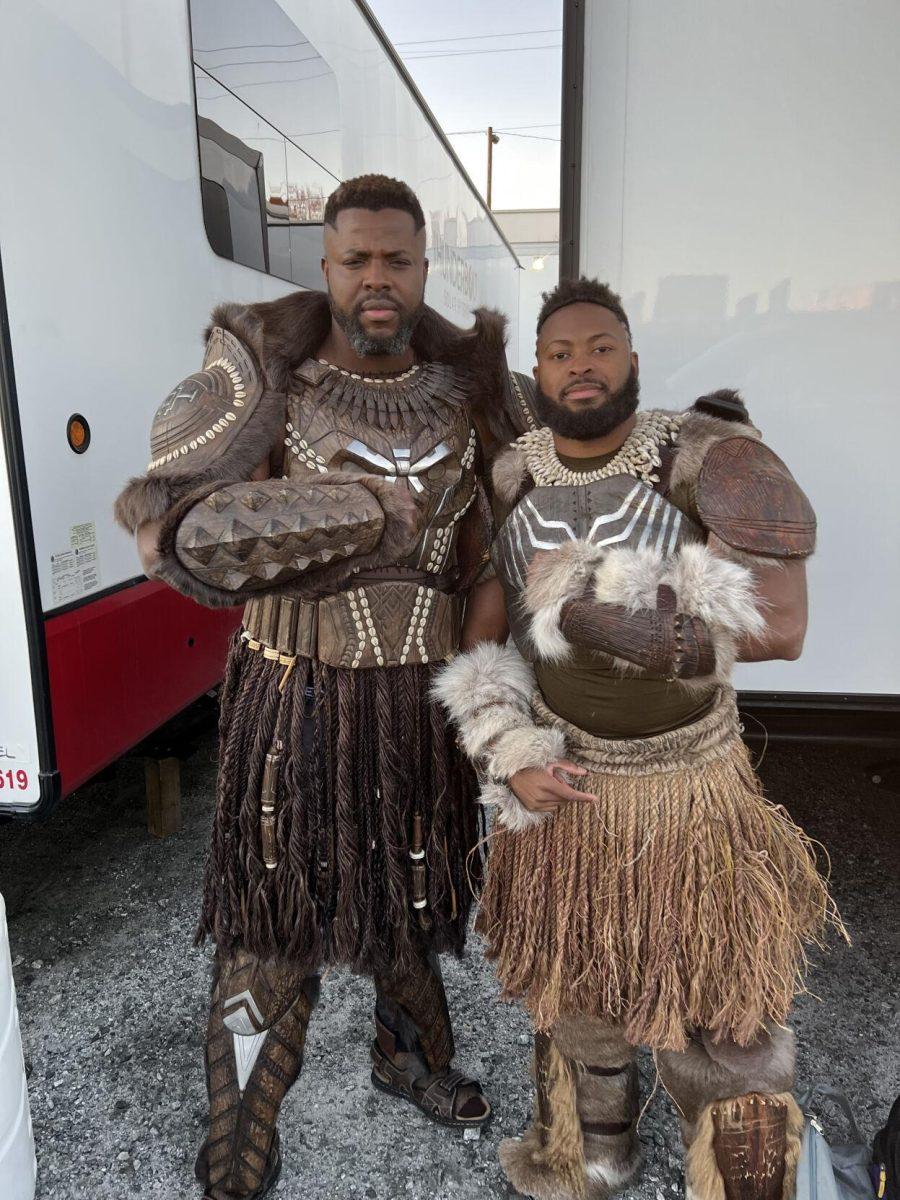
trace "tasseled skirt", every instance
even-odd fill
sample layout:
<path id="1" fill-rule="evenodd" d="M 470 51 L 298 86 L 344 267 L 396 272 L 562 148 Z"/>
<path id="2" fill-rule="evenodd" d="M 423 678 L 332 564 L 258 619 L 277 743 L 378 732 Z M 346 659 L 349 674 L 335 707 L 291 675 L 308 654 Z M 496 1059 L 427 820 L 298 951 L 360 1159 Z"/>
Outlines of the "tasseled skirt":
<path id="1" fill-rule="evenodd" d="M 364 974 L 400 969 L 427 950 L 462 952 L 472 899 L 480 883 L 479 822 L 473 774 L 458 749 L 442 710 L 429 696 L 437 664 L 351 671 L 300 658 L 291 672 L 236 638 L 230 653 L 221 706 L 218 792 L 198 937 L 210 936 L 226 953 L 239 946 L 263 958 L 281 956 L 312 972 L 325 963 L 343 963 Z M 271 870 L 263 860 L 261 805 L 267 753 L 280 744 L 281 754 L 274 793 L 276 864 Z M 423 894 L 420 863 L 424 865 L 424 906 L 414 907 L 413 877 L 418 866 L 418 896 Z M 416 825 L 421 829 L 422 853 L 413 858 Z"/>
<path id="2" fill-rule="evenodd" d="M 534 704 L 537 722 L 556 725 L 566 733 L 568 756 L 590 772 L 574 786 L 595 795 L 597 801 L 565 803 L 552 818 L 521 833 L 498 830 L 491 836 L 488 874 L 479 921 L 507 997 L 522 997 L 539 1030 L 549 1030 L 559 1015 L 590 1015 L 625 1024 L 628 1041 L 661 1049 L 684 1050 L 690 1029 L 702 1028 L 747 1045 L 769 1020 L 783 1022 L 803 978 L 806 944 L 820 938 L 828 921 L 840 924 L 817 865 L 813 845 L 782 808 L 766 801 L 741 739 L 734 691 L 722 688 L 710 712 L 692 725 L 650 738 L 615 741 L 596 738 L 559 719 L 536 697 Z"/>

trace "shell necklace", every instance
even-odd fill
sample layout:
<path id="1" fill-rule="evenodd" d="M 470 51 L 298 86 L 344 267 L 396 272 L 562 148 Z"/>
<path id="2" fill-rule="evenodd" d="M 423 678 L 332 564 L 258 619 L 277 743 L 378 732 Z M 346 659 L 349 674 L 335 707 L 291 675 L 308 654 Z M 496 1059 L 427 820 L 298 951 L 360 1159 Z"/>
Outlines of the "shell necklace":
<path id="1" fill-rule="evenodd" d="M 674 414 L 656 410 L 639 412 L 633 429 L 612 459 L 605 465 L 590 471 L 573 470 L 562 463 L 556 450 L 551 429 L 546 427 L 524 433 L 512 444 L 524 453 L 527 466 L 537 486 L 577 486 L 622 474 L 627 474 L 648 484 L 659 482 L 657 471 L 661 464 L 660 447 L 677 439 L 684 414 Z"/>

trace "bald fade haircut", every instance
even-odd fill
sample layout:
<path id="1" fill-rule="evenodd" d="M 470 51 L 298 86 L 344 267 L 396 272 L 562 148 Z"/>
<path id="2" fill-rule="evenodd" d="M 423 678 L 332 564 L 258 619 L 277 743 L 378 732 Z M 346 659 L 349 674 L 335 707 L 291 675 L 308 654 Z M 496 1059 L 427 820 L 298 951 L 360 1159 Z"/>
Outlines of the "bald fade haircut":
<path id="1" fill-rule="evenodd" d="M 543 303 L 536 322 L 538 335 L 543 325 L 552 314 L 560 309 L 575 303 L 592 303 L 603 307 L 612 312 L 625 328 L 631 342 L 631 332 L 629 322 L 620 298 L 607 284 L 583 276 L 577 279 L 569 279 L 561 280 L 555 289 L 542 295 Z"/>
<path id="2" fill-rule="evenodd" d="M 353 208 L 376 212 L 386 209 L 396 209 L 406 212 L 413 217 L 417 234 L 425 226 L 425 220 L 422 208 L 414 192 L 405 182 L 380 174 L 367 174 L 343 181 L 329 196 L 324 210 L 324 222 L 335 228 L 338 214 L 343 210 Z"/>

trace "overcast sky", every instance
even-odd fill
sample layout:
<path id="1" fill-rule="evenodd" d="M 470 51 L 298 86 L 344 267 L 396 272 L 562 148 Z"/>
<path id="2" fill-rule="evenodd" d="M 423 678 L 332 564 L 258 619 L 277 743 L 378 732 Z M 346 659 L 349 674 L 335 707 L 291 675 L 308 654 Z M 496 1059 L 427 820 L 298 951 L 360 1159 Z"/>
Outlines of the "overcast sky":
<path id="1" fill-rule="evenodd" d="M 494 146 L 493 205 L 497 209 L 559 207 L 559 145 L 562 0 L 454 0 L 450 3 L 416 0 L 368 0 L 373 11 L 401 55 L 421 92 L 444 128 L 478 189 L 486 192 L 487 126 L 492 125 L 502 140 Z"/>

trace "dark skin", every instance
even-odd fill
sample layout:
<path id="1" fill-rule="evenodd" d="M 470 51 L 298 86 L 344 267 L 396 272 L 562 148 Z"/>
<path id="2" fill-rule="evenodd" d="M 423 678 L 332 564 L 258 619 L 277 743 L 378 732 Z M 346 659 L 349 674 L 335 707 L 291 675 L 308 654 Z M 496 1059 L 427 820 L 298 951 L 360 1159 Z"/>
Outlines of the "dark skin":
<path id="1" fill-rule="evenodd" d="M 425 229 L 416 230 L 413 215 L 399 209 L 384 209 L 378 212 L 349 208 L 338 213 L 335 226 L 325 225 L 322 271 L 335 305 L 351 314 L 362 304 L 359 320 L 368 336 L 389 338 L 395 334 L 404 316 L 417 311 L 423 300 L 428 268 Z M 415 357 L 411 348 L 396 356 L 360 356 L 354 351 L 342 327 L 332 318 L 330 330 L 318 354 L 337 366 L 359 373 L 402 371 L 412 365 Z M 162 521 L 143 523 L 135 536 L 144 573 L 151 577 L 158 559 L 158 539 Z M 250 478 L 264 480 L 273 475 L 268 457 L 259 464 Z"/>
<path id="2" fill-rule="evenodd" d="M 422 303 L 428 271 L 425 228 L 416 231 L 413 215 L 401 210 L 387 209 L 376 212 L 349 207 L 337 214 L 335 226 L 325 225 L 322 270 L 333 301 L 345 313 L 358 312 L 360 322 L 367 335 L 388 338 L 397 332 L 404 316 L 415 312 Z M 413 364 L 414 354 L 410 347 L 400 355 L 362 357 L 354 351 L 343 329 L 332 319 L 331 331 L 320 349 L 320 356 L 339 367 L 361 373 L 401 371 Z"/>
<path id="3" fill-rule="evenodd" d="M 574 303 L 554 312 L 542 326 L 538 339 L 534 376 L 541 390 L 552 399 L 574 409 L 602 406 L 625 382 L 632 366 L 638 371 L 638 358 L 632 349 L 628 332 L 611 311 L 592 303 Z M 807 621 L 806 567 L 802 561 L 786 561 L 775 566 L 760 565 L 753 568 L 757 595 L 766 616 L 766 629 L 759 638 L 745 638 L 738 647 L 738 661 L 796 660 L 802 651 Z M 553 812 L 563 803 L 595 797 L 576 790 L 558 776 L 560 772 L 578 776 L 587 772 L 569 761 L 557 761 L 545 768 L 521 771 L 512 776 L 508 785 L 529 811 Z M 509 633 L 502 588 L 495 579 L 476 587 L 468 603 L 461 645 L 463 651 L 484 640 L 505 643 Z M 557 451 L 564 456 L 589 458 L 616 452 L 636 423 L 633 415 L 602 438 L 580 441 L 553 434 Z M 729 549 L 712 533 L 706 542 L 710 550 L 727 558 Z"/>

